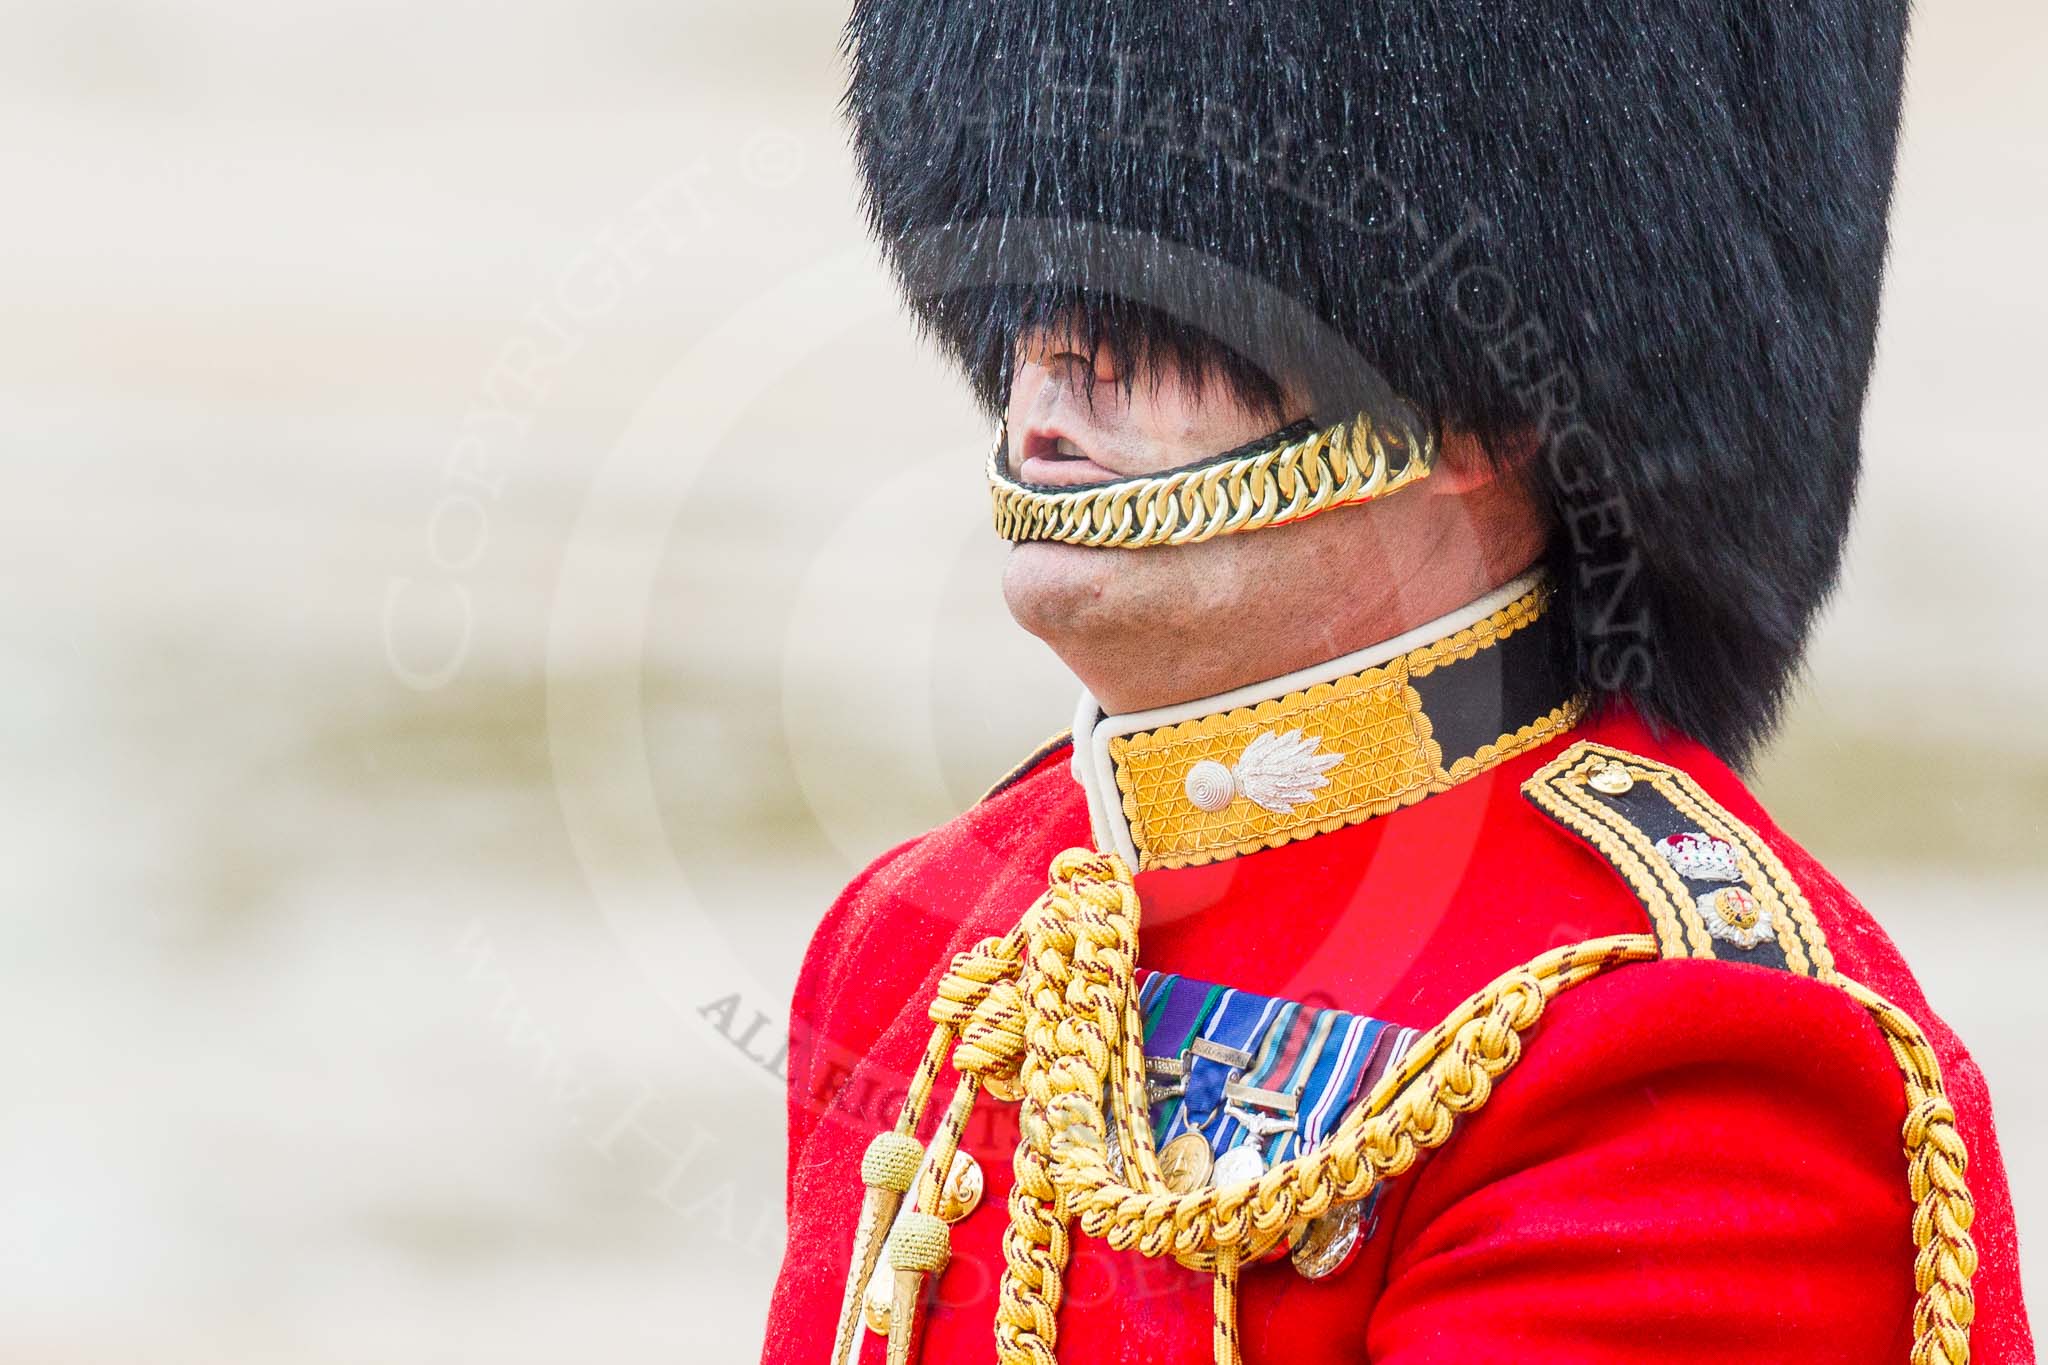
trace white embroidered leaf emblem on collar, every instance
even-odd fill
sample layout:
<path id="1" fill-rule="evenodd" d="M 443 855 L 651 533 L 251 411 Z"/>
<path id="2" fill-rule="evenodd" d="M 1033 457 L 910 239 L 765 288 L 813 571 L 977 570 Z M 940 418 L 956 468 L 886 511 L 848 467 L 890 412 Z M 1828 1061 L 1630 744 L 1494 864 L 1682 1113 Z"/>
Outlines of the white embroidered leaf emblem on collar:
<path id="1" fill-rule="evenodd" d="M 1320 749 L 1320 741 L 1297 730 L 1282 735 L 1267 731 L 1252 740 L 1233 768 L 1213 760 L 1202 760 L 1190 769 L 1184 784 L 1189 798 L 1199 808 L 1213 813 L 1225 809 L 1240 794 L 1271 813 L 1285 815 L 1328 785 L 1327 770 L 1342 760 L 1343 754 Z"/>

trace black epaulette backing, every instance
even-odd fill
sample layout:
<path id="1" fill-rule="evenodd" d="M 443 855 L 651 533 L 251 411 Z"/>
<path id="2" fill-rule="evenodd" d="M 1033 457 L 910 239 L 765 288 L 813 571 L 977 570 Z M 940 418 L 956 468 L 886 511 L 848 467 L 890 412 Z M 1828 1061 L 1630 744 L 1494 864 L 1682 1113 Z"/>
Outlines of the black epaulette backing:
<path id="1" fill-rule="evenodd" d="M 1828 980 L 1834 979 L 1833 960 L 1810 904 L 1775 851 L 1753 831 L 1707 795 L 1691 777 L 1675 768 L 1608 746 L 1583 741 L 1573 745 L 1523 783 L 1523 795 L 1614 867 L 1647 910 L 1663 957 L 1736 961 Z"/>

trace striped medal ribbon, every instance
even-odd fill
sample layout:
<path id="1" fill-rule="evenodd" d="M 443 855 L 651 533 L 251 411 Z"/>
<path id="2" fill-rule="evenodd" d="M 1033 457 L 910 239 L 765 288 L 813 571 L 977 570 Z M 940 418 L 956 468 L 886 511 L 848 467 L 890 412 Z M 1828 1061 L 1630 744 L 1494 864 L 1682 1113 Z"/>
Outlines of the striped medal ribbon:
<path id="1" fill-rule="evenodd" d="M 1315 1146 L 1330 1135 L 1355 1103 L 1397 1065 L 1419 1031 L 1335 1008 L 1321 1008 L 1161 972 L 1141 972 L 1138 985 L 1155 1144 L 1176 1152 L 1175 1168 L 1198 1183 L 1234 1183 Z"/>

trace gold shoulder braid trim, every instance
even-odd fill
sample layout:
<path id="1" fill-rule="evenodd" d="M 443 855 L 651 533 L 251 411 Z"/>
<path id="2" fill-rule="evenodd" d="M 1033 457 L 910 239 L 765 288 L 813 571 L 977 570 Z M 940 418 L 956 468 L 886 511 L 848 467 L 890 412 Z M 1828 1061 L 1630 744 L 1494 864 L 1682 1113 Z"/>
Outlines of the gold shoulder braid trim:
<path id="1" fill-rule="evenodd" d="M 1540 584 L 1470 626 L 1375 667 L 1250 705 L 1109 740 L 1108 750 L 1139 871 L 1201 864 L 1326 833 L 1399 809 L 1456 785 L 1576 725 L 1584 706 L 1559 668 L 1549 620 L 1550 589 Z M 1461 667 L 1497 673 L 1476 683 L 1448 676 Z M 1518 645 L 1504 655 L 1479 658 L 1512 640 Z M 1527 680 L 1519 692 L 1501 680 Z"/>
<path id="2" fill-rule="evenodd" d="M 897 1211 L 914 1185 L 917 1210 L 933 1209 L 978 1092 L 1022 1094 L 996 1329 L 998 1359 L 1006 1365 L 1056 1365 L 1057 1318 L 1073 1223 L 1120 1250 L 1166 1257 L 1215 1275 L 1215 1357 L 1219 1365 L 1241 1365 L 1236 1308 L 1239 1268 L 1276 1246 L 1294 1223 L 1363 1197 L 1452 1135 L 1459 1115 L 1480 1109 L 1521 1056 L 1523 1039 L 1554 997 L 1605 972 L 1662 956 L 1658 937 L 1623 934 L 1555 949 L 1499 977 L 1426 1033 L 1325 1142 L 1270 1169 L 1255 1182 L 1176 1195 L 1166 1187 L 1153 1146 L 1144 1085 L 1141 1020 L 1134 983 L 1140 905 L 1127 865 L 1115 856 L 1074 848 L 1053 860 L 1049 888 L 1011 933 L 956 956 L 929 1011 L 937 1026 L 893 1131 L 877 1137 L 863 1163 L 864 1199 L 834 1358 L 843 1365 L 859 1330 L 862 1293 L 886 1246 L 893 1282 L 888 1328 L 890 1365 L 912 1361 L 925 1276 L 944 1270 L 948 1232 L 939 1218 Z M 1904 1132 L 1917 1247 L 1914 1365 L 1966 1365 L 1976 1254 L 1968 1235 L 1973 1210 L 1964 1179 L 1966 1159 L 1931 1048 L 1909 1017 L 1856 982 L 1830 977 L 1878 1023 L 1904 1075 L 1909 1110 Z M 921 1161 L 915 1136 L 940 1064 L 949 1050 L 961 1079 Z M 1110 1122 L 1124 1153 L 1124 1181 L 1112 1176 L 1105 1143 Z"/>
<path id="3" fill-rule="evenodd" d="M 1690 776 L 1674 768 L 1607 746 L 1582 741 L 1568 748 L 1524 783 L 1523 794 L 1554 820 L 1585 840 L 1623 876 L 1649 913 L 1663 954 L 1748 962 L 1833 981 L 1834 963 L 1813 910 L 1780 858 L 1759 836 L 1708 796 Z"/>
<path id="4" fill-rule="evenodd" d="M 1905 1077 L 1908 1112 L 1903 1134 L 1916 1210 L 1912 1227 L 1917 1254 L 1914 1365 L 1967 1362 L 1974 1305 L 1969 1284 L 1979 1259 L 1968 1232 L 1974 1210 L 1965 1179 L 1967 1155 L 1943 1091 L 1938 1061 L 1917 1025 L 1890 1002 L 1839 972 L 1812 907 L 1773 848 L 1678 769 L 1610 746 L 1583 741 L 1570 746 L 1523 784 L 1525 797 L 1611 864 L 1641 900 L 1652 921 L 1661 957 L 1731 961 L 1790 971 L 1836 986 L 1862 1005 L 1877 1023 Z"/>
<path id="5" fill-rule="evenodd" d="M 1138 548 L 1195 543 L 1220 535 L 1284 524 L 1334 507 L 1374 500 L 1428 476 L 1436 459 L 1436 436 L 1418 424 L 1382 423 L 1363 415 L 1268 448 L 1224 455 L 1160 474 L 1072 488 L 1023 484 L 1012 479 L 1007 471 L 1006 436 L 1000 432 L 987 466 L 997 534 L 1010 541 L 1047 540 L 1092 547 Z"/>

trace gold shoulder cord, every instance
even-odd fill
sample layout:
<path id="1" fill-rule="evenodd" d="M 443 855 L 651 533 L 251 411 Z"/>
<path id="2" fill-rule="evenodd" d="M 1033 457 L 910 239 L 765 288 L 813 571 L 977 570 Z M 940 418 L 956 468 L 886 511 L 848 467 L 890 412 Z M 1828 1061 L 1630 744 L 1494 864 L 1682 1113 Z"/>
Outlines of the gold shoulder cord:
<path id="1" fill-rule="evenodd" d="M 1161 474 L 1066 489 L 1018 483 L 1006 472 L 1005 439 L 1000 433 L 987 464 L 997 533 L 1008 541 L 1046 540 L 1091 547 L 1137 548 L 1195 543 L 1219 535 L 1283 524 L 1335 507 L 1376 499 L 1428 476 L 1438 452 L 1435 436 L 1412 424 L 1380 422 L 1363 414 L 1291 442 L 1236 457 L 1230 455 Z"/>
<path id="2" fill-rule="evenodd" d="M 833 1361 L 845 1363 L 861 1326 L 863 1292 L 886 1247 L 893 1279 L 887 1360 L 893 1365 L 911 1362 L 924 1275 L 942 1271 L 948 1258 L 948 1226 L 931 1213 L 980 1089 L 1022 1105 L 995 1335 L 1003 1365 L 1055 1365 L 1058 1316 L 1073 1221 L 1119 1250 L 1164 1257 L 1215 1275 L 1215 1358 L 1219 1365 L 1241 1365 L 1236 1315 L 1238 1269 L 1274 1247 L 1293 1225 L 1369 1193 L 1451 1136 L 1458 1116 L 1479 1109 L 1521 1055 L 1522 1037 L 1557 995 L 1618 967 L 1661 957 L 1654 934 L 1618 935 L 1561 947 L 1499 977 L 1430 1030 L 1326 1142 L 1271 1169 L 1256 1182 L 1177 1195 L 1167 1189 L 1153 1145 L 1144 1086 L 1141 1018 L 1133 985 L 1140 906 L 1128 868 L 1117 856 L 1074 848 L 1053 860 L 1049 889 L 1011 932 L 956 956 L 929 1010 L 936 1027 L 893 1130 L 874 1138 L 862 1163 L 864 1197 Z M 1913 1365 L 1967 1365 L 1976 1252 L 1968 1234 L 1973 1209 L 1964 1178 L 1966 1157 L 1931 1047 L 1911 1019 L 1877 994 L 1839 975 L 1831 981 L 1862 1006 L 1879 1026 L 1904 1076 L 1909 1109 L 1904 1128 L 1916 1247 Z M 948 1052 L 961 1078 L 927 1151 L 914 1135 Z M 1112 1178 L 1105 1145 L 1106 1123 L 1115 1122 L 1129 1184 Z M 915 1183 L 916 1208 L 897 1213 Z M 1099 1101 L 1107 1086 L 1112 1112 L 1106 1119 Z"/>

